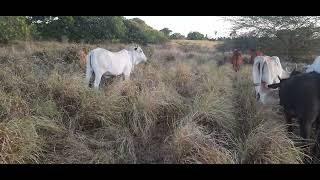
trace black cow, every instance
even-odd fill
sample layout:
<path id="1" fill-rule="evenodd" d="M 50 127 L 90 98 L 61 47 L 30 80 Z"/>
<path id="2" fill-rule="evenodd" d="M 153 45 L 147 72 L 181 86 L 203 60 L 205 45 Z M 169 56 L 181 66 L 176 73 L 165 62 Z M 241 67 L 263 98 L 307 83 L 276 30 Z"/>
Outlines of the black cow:
<path id="1" fill-rule="evenodd" d="M 290 77 L 303 73 L 301 72 L 296 70 L 296 68 L 291 72 Z"/>
<path id="2" fill-rule="evenodd" d="M 309 73 L 298 73 L 294 75 L 287 79 L 281 80 L 280 79 L 280 83 L 269 85 L 270 88 L 279 88 L 280 104 L 284 109 L 285 116 L 287 123 L 292 124 L 292 118 L 297 118 L 300 126 L 300 134 L 302 138 L 306 139 L 310 139 L 312 130 L 312 126 L 315 122 L 316 128 L 317 139 L 319 142 L 320 138 L 319 128 L 320 126 L 320 74 L 314 72 Z M 292 127 L 289 126 L 289 132 L 292 132 Z M 316 148 L 313 149 L 316 150 Z"/>

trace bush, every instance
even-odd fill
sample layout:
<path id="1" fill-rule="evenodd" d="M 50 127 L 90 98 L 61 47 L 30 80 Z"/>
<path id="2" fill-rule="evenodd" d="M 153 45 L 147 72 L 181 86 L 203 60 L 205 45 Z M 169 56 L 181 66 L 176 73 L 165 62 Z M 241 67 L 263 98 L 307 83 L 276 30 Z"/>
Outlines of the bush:
<path id="1" fill-rule="evenodd" d="M 206 37 L 202 34 L 198 32 L 191 32 L 187 35 L 187 39 L 190 40 L 204 40 L 205 38 Z"/>
<path id="2" fill-rule="evenodd" d="M 187 38 L 183 35 L 179 33 L 175 33 L 171 35 L 170 34 L 170 39 L 184 39 Z"/>

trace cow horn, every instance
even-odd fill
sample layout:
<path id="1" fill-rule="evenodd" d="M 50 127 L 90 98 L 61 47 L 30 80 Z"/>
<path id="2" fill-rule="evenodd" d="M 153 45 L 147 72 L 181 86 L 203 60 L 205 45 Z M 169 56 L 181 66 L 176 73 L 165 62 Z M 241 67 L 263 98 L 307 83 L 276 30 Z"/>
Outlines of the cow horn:
<path id="1" fill-rule="evenodd" d="M 287 65 L 286 70 L 288 73 L 292 73 L 293 71 L 294 70 L 290 71 L 288 70 L 288 66 Z"/>
<path id="2" fill-rule="evenodd" d="M 290 73 L 290 70 L 289 72 L 287 65 L 286 67 L 286 71 Z"/>

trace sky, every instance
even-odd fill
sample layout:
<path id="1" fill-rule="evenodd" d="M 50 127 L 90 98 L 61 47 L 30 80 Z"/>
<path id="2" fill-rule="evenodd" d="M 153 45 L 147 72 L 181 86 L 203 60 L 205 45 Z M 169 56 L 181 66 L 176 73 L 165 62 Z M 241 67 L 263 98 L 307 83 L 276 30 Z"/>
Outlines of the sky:
<path id="1" fill-rule="evenodd" d="M 197 31 L 205 35 L 207 34 L 209 38 L 224 37 L 228 36 L 231 32 L 231 24 L 223 20 L 222 16 L 123 16 L 128 19 L 137 18 L 144 20 L 147 24 L 155 29 L 160 30 L 166 27 L 173 31 L 173 33 L 177 32 L 187 36 L 188 33 L 192 31 Z M 215 35 L 215 31 L 218 33 Z"/>

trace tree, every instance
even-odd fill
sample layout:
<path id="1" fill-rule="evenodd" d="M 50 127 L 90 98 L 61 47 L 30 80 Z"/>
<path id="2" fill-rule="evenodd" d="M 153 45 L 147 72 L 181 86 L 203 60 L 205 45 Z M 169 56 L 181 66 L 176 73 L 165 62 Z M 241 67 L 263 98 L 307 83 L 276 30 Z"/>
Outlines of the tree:
<path id="1" fill-rule="evenodd" d="M 320 16 L 241 16 L 237 17 L 225 18 L 232 23 L 234 31 L 243 30 L 247 30 L 246 34 L 255 37 L 263 38 L 267 38 L 271 42 L 268 42 L 269 47 L 272 46 L 270 50 L 276 51 L 275 48 L 279 50 L 278 53 L 284 58 L 288 60 L 292 60 L 307 56 L 310 56 L 310 52 L 314 51 L 316 47 L 319 48 L 315 39 L 319 39 L 320 30 L 319 25 Z M 299 49 L 299 54 L 295 53 Z"/>
<path id="2" fill-rule="evenodd" d="M 68 37 L 69 38 L 72 34 L 74 27 L 74 20 L 72 16 L 60 16 L 54 17 L 51 16 L 47 17 L 42 17 L 41 23 L 38 23 L 37 26 L 37 30 L 38 30 L 41 37 L 45 39 L 55 39 L 60 40 L 64 37 Z"/>
<path id="3" fill-rule="evenodd" d="M 31 24 L 40 23 L 49 23 L 57 19 L 59 17 L 55 16 L 27 16 L 27 18 L 26 16 L 27 20 L 30 24 L 33 23 Z"/>
<path id="4" fill-rule="evenodd" d="M 237 34 L 237 32 L 238 31 L 234 30 L 230 33 L 230 37 L 232 38 L 236 38 Z"/>
<path id="5" fill-rule="evenodd" d="M 183 35 L 179 33 L 173 33 L 170 37 L 170 39 L 184 39 L 187 38 Z"/>
<path id="6" fill-rule="evenodd" d="M 31 38 L 32 35 L 34 31 L 34 27 L 32 25 L 28 24 L 26 17 L 22 16 L 0 16 L 0 43 L 7 43 L 12 40 L 24 40 L 30 38 Z"/>
<path id="7" fill-rule="evenodd" d="M 143 44 L 150 43 L 160 43 L 164 42 L 168 40 L 166 36 L 162 33 L 145 24 L 145 22 L 137 18 L 132 19 L 126 20 L 124 21 L 125 25 L 127 28 L 126 42 L 134 42 Z"/>
<path id="8" fill-rule="evenodd" d="M 49 16 L 37 16 L 31 18 L 31 22 L 33 23 L 41 21 L 41 23 L 37 23 L 37 28 L 42 37 L 46 39 L 53 39 L 60 40 L 65 37 L 72 41 L 79 41 L 83 40 L 89 42 L 98 42 L 108 40 L 124 39 L 126 32 L 126 27 L 124 23 L 124 18 L 120 16 L 59 16 L 55 17 Z"/>
<path id="9" fill-rule="evenodd" d="M 142 28 L 140 27 L 138 23 L 132 20 L 125 20 L 125 27 L 126 25 L 128 32 L 127 30 L 126 40 L 124 41 L 129 42 L 131 42 L 142 43 L 147 41 L 147 37 L 146 36 L 143 32 Z"/>
<path id="10" fill-rule="evenodd" d="M 204 40 L 205 36 L 204 38 L 204 35 L 199 32 L 191 32 L 187 35 L 187 39 L 190 40 Z"/>
<path id="11" fill-rule="evenodd" d="M 120 16 L 91 16 L 91 17 L 87 19 L 87 23 L 88 27 L 87 33 L 91 33 L 95 36 L 93 38 L 96 40 L 100 40 L 102 41 L 107 40 L 111 40 L 124 39 L 126 35 L 127 31 L 127 29 L 124 23 L 124 18 Z"/>
<path id="12" fill-rule="evenodd" d="M 315 25 L 319 22 L 320 18 L 320 16 L 238 16 L 236 17 L 227 17 L 226 19 L 231 22 L 235 31 L 242 29 L 246 29 L 248 30 L 254 35 L 262 37 L 263 36 L 272 36 L 270 37 L 276 36 L 276 33 L 280 30 L 291 30 L 293 31 L 300 28 L 305 27 L 315 27 Z"/>
<path id="13" fill-rule="evenodd" d="M 160 32 L 164 33 L 165 36 L 169 38 L 172 31 L 171 30 L 167 28 L 164 28 L 160 30 Z"/>

